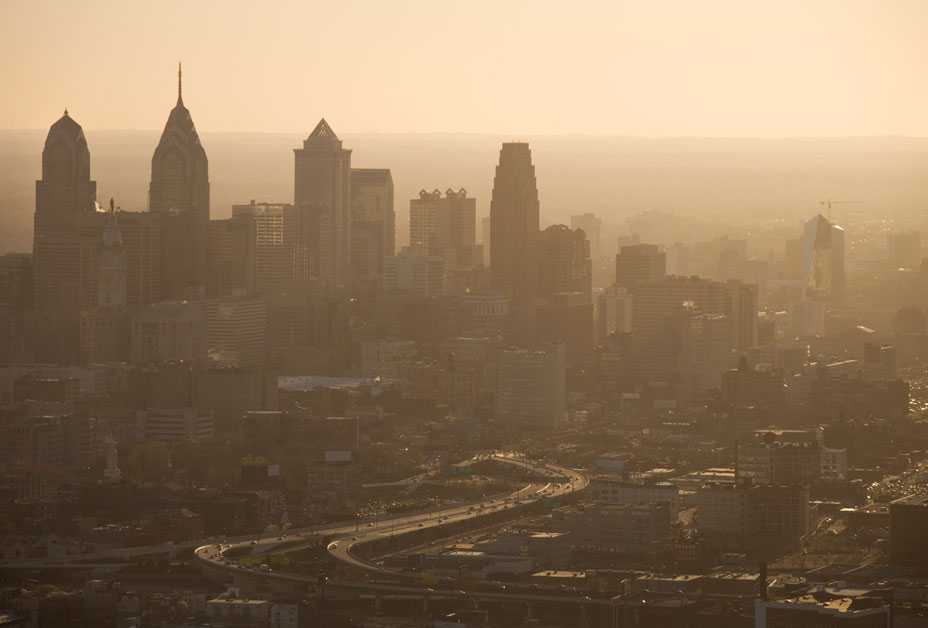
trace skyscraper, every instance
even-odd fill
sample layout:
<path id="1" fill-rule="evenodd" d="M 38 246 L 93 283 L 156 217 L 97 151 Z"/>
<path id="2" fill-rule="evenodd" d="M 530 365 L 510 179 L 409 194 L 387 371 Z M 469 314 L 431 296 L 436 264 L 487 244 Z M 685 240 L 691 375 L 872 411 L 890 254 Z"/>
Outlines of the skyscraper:
<path id="1" fill-rule="evenodd" d="M 161 222 L 162 215 L 149 212 L 122 212 L 117 210 L 117 218 L 125 252 L 127 269 L 127 306 L 132 307 L 153 303 L 161 300 L 161 273 L 162 269 L 161 258 L 162 251 L 161 242 L 162 231 Z"/>
<path id="2" fill-rule="evenodd" d="M 383 273 L 385 257 L 395 255 L 395 217 L 393 180 L 389 169 L 352 168 L 351 173 L 351 203 L 352 213 L 351 236 L 351 262 L 355 278 L 362 281 L 378 281 Z"/>
<path id="3" fill-rule="evenodd" d="M 95 257 L 97 241 L 93 236 L 98 225 L 95 200 L 96 184 L 90 177 L 90 154 L 81 126 L 64 111 L 64 115 L 50 127 L 42 157 L 42 179 L 36 182 L 36 203 L 33 252 L 34 274 L 34 305 L 36 312 L 36 360 L 52 362 L 73 363 L 79 359 L 81 307 L 94 305 L 96 296 L 93 286 L 96 278 Z"/>
<path id="4" fill-rule="evenodd" d="M 616 257 L 616 285 L 630 290 L 635 288 L 639 284 L 657 281 L 664 277 L 666 273 L 666 254 L 661 247 L 651 244 L 635 244 L 621 247 Z"/>
<path id="5" fill-rule="evenodd" d="M 32 255 L 25 253 L 12 253 L 0 256 L 0 362 L 7 363 L 28 361 L 29 344 L 27 340 L 27 330 L 32 318 L 31 314 L 33 299 L 33 266 Z"/>
<path id="6" fill-rule="evenodd" d="M 490 267 L 490 247 L 492 228 L 492 221 L 490 216 L 485 216 L 480 218 L 481 238 L 481 243 L 483 251 L 483 266 Z"/>
<path id="7" fill-rule="evenodd" d="M 482 262 L 477 257 L 475 240 L 476 230 L 476 199 L 467 197 L 467 192 L 463 188 L 457 191 L 450 188 L 443 194 L 440 190 L 429 191 L 421 190 L 418 197 L 410 200 L 410 246 L 424 250 L 426 254 L 444 257 L 448 272 L 454 269 L 472 266 Z"/>
<path id="8" fill-rule="evenodd" d="M 102 240 L 98 257 L 97 307 L 126 307 L 128 298 L 127 289 L 127 259 L 120 226 L 118 222 L 118 215 L 114 212 L 111 200 L 111 210 L 107 215 L 103 229 Z"/>
<path id="9" fill-rule="evenodd" d="M 163 299 L 179 299 L 203 294 L 208 279 L 208 239 L 210 206 L 207 156 L 198 136 L 191 116 L 182 99 L 181 71 L 179 66 L 177 102 L 170 114 L 152 158 L 149 210 L 162 215 L 161 295 Z"/>
<path id="10" fill-rule="evenodd" d="M 586 303 L 592 303 L 592 267 L 590 243 L 582 229 L 572 230 L 564 225 L 552 225 L 542 231 L 539 237 L 539 257 L 538 261 L 539 281 L 538 291 L 540 296 L 549 297 L 553 294 L 567 292 L 577 292 L 582 294 Z"/>
<path id="11" fill-rule="evenodd" d="M 348 278 L 351 256 L 351 150 L 342 148 L 342 142 L 323 118 L 304 142 L 302 149 L 294 149 L 295 167 L 294 205 L 308 216 L 304 223 L 304 239 L 310 251 L 310 273 L 334 285 L 344 284 Z"/>
<path id="12" fill-rule="evenodd" d="M 491 201 L 491 270 L 494 287 L 512 300 L 514 340 L 524 342 L 534 336 L 534 302 L 537 290 L 536 246 L 539 230 L 539 202 L 534 168 L 528 143 L 503 143 L 499 163 L 496 168 Z"/>
<path id="13" fill-rule="evenodd" d="M 833 223 L 820 214 L 806 222 L 803 231 L 802 245 L 803 263 L 802 270 L 808 296 L 838 301 L 843 300 L 845 289 L 845 233 L 843 228 Z"/>
<path id="14" fill-rule="evenodd" d="M 232 218 L 211 220 L 208 226 L 210 256 L 209 257 L 210 273 L 207 293 L 210 298 L 255 292 L 256 224 L 253 220 L 234 216 Z"/>
<path id="15" fill-rule="evenodd" d="M 84 362 L 106 362 L 126 360 L 128 356 L 129 342 L 128 312 L 126 308 L 128 300 L 128 270 L 127 253 L 112 198 L 109 212 L 105 215 L 96 255 L 97 268 L 96 287 L 96 298 L 93 305 L 85 307 L 81 313 L 81 357 Z"/>
<path id="16" fill-rule="evenodd" d="M 571 216 L 571 227 L 574 229 L 582 229 L 586 235 L 586 237 L 590 244 L 591 257 L 598 258 L 600 253 L 600 238 L 602 223 L 602 219 L 595 214 L 588 212 L 587 213 Z"/>
<path id="17" fill-rule="evenodd" d="M 422 298 L 426 298 L 443 294 L 445 290 L 445 281 L 446 269 L 444 257 L 428 255 L 424 250 L 412 247 L 405 247 L 398 255 L 387 257 L 385 261 L 383 284 L 384 290 L 389 293 L 402 292 Z"/>
<path id="18" fill-rule="evenodd" d="M 503 350 L 499 355 L 495 401 L 496 418 L 508 425 L 524 428 L 553 428 L 563 421 L 566 413 L 566 392 L 565 349 L 562 344 L 552 344 L 538 350 L 516 349 Z"/>
<path id="19" fill-rule="evenodd" d="M 296 210 L 292 205 L 284 204 L 258 203 L 252 201 L 244 205 L 233 205 L 233 221 L 254 225 L 253 230 L 253 260 L 254 292 L 266 295 L 283 292 L 290 288 L 296 275 L 295 261 L 298 253 L 294 248 L 296 232 L 299 228 L 299 221 L 295 218 Z"/>

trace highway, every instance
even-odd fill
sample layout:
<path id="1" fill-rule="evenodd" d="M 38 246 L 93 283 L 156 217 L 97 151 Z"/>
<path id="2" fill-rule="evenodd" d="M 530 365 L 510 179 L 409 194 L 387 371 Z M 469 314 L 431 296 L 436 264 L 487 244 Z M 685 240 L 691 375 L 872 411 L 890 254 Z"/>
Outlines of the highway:
<path id="1" fill-rule="evenodd" d="M 330 555 L 344 564 L 373 572 L 390 575 L 396 574 L 358 556 L 354 550 L 366 543 L 432 528 L 439 528 L 538 502 L 564 496 L 586 488 L 590 480 L 583 473 L 555 465 L 528 461 L 512 453 L 498 453 L 482 457 L 521 467 L 546 479 L 530 483 L 512 494 L 488 501 L 376 521 L 292 531 L 285 536 L 266 539 L 256 538 L 229 543 L 208 543 L 197 548 L 194 553 L 198 559 L 214 567 L 233 572 L 245 572 L 265 578 L 314 583 L 316 577 L 290 574 L 237 564 L 223 555 L 234 549 L 250 548 L 250 555 L 270 553 L 284 542 L 289 550 L 300 548 L 298 541 L 318 542 L 319 537 L 331 538 L 327 548 Z"/>

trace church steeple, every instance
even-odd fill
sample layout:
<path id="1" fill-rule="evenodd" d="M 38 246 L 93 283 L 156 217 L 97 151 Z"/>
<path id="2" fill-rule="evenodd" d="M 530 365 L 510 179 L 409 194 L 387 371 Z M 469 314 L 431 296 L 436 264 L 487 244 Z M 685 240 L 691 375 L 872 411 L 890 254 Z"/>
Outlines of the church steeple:
<path id="1" fill-rule="evenodd" d="M 178 89 L 177 106 L 183 106 L 182 93 L 182 67 L 180 62 L 178 62 Z"/>

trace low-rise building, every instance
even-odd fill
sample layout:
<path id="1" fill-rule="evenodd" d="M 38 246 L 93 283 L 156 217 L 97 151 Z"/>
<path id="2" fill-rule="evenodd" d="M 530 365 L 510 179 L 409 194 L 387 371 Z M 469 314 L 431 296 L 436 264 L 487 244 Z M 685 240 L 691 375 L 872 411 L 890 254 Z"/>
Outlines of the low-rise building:
<path id="1" fill-rule="evenodd" d="M 208 601 L 206 605 L 207 609 L 207 614 L 211 620 L 221 622 L 226 625 L 253 628 L 263 628 L 269 626 L 270 618 L 271 603 L 267 600 L 232 597 L 219 597 Z"/>

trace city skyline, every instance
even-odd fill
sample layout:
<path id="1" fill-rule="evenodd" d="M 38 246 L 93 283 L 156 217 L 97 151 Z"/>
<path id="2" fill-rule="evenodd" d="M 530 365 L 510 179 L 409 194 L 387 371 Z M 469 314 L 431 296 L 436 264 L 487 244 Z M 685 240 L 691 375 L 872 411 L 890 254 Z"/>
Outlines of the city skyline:
<path id="1" fill-rule="evenodd" d="M 783 0 L 779 2 L 591 0 L 584 4 L 348 0 L 325 5 L 163 0 L 158 6 L 90 0 L 78 7 L 7 0 L 0 12 L 20 17 L 0 47 L 13 60 L 16 120 L 48 115 L 39 131 L 0 130 L 0 576 L 0 625 L 4 628 L 413 628 L 857 628 L 928 627 L 928 247 L 928 138 L 771 138 L 784 131 L 921 129 L 928 92 L 919 71 L 928 4 L 863 0 Z M 655 133 L 643 139 L 605 135 L 467 134 L 494 125 L 569 133 Z M 665 138 L 663 132 L 770 133 L 767 139 Z M 158 131 L 93 131 L 95 124 L 148 124 L 157 109 Z M 296 133 L 202 131 L 251 123 L 270 129 L 298 124 Z M 165 57 L 177 53 L 176 78 L 161 80 Z M 386 133 L 407 126 L 447 133 Z M 373 123 L 381 133 L 346 133 Z"/>

